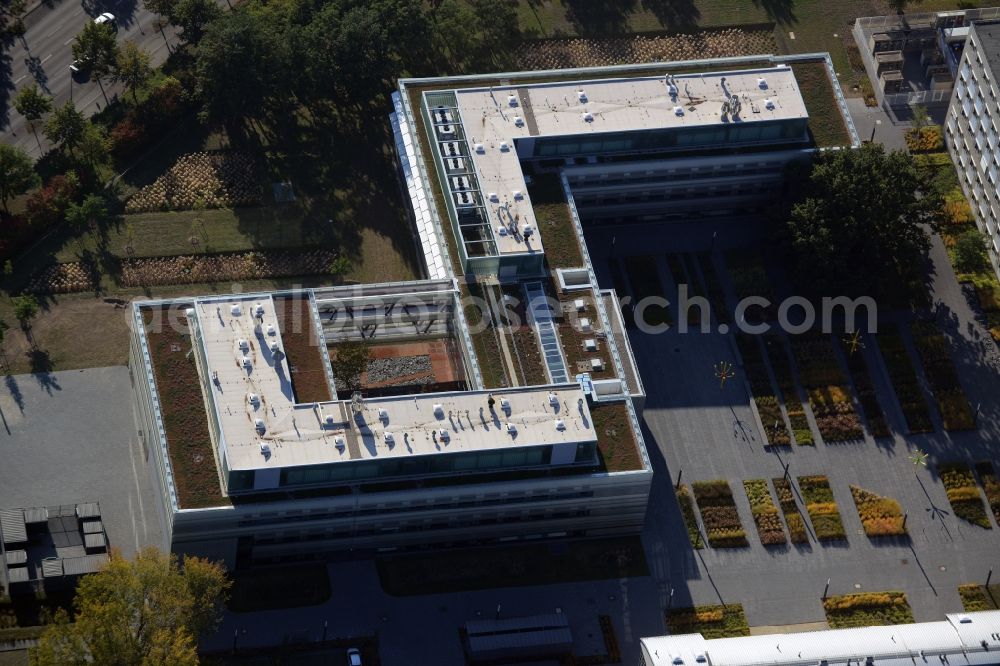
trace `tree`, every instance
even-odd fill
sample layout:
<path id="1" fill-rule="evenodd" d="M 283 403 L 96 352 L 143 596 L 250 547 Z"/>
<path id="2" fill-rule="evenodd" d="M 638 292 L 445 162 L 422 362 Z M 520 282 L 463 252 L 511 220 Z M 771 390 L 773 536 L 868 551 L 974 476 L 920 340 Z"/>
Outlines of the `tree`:
<path id="1" fill-rule="evenodd" d="M 783 230 L 793 256 L 793 267 L 801 284 L 825 295 L 870 295 L 873 288 L 902 284 L 911 285 L 923 275 L 924 260 L 930 247 L 926 224 L 938 224 L 942 206 L 941 197 L 925 185 L 911 156 L 897 150 L 887 154 L 881 144 L 867 144 L 856 150 L 832 151 L 820 155 L 806 174 L 803 183 L 789 182 L 789 191 L 798 196 L 785 215 Z"/>
<path id="2" fill-rule="evenodd" d="M 369 357 L 370 346 L 368 342 L 362 340 L 358 341 L 348 340 L 337 345 L 335 358 L 332 364 L 334 377 L 337 385 L 346 387 L 347 391 L 352 393 L 361 390 L 361 375 L 367 368 Z"/>
<path id="3" fill-rule="evenodd" d="M 87 121 L 83 114 L 76 109 L 72 102 L 68 100 L 64 106 L 57 108 L 47 120 L 43 130 L 46 137 L 52 142 L 60 146 L 60 149 L 67 149 L 71 150 L 77 146 L 83 138 L 86 130 Z"/>
<path id="4" fill-rule="evenodd" d="M 902 14 L 905 10 L 908 5 L 913 4 L 917 4 L 923 0 L 889 0 L 888 4 L 891 9 L 895 10 L 897 14 Z"/>
<path id="5" fill-rule="evenodd" d="M 34 170 L 34 163 L 24 150 L 7 144 L 0 144 L 0 203 L 4 212 L 8 212 L 7 204 L 10 199 L 25 192 L 39 183 L 39 179 Z"/>
<path id="6" fill-rule="evenodd" d="M 36 123 L 44 115 L 52 110 L 51 98 L 41 93 L 37 85 L 34 83 L 19 90 L 13 102 L 14 107 L 27 121 L 37 139 Z"/>
<path id="7" fill-rule="evenodd" d="M 165 17 L 169 17 L 174 8 L 177 3 L 177 0 L 143 0 L 144 7 L 149 11 Z"/>
<path id="8" fill-rule="evenodd" d="M 169 18 L 172 23 L 182 28 L 185 41 L 192 43 L 197 43 L 204 33 L 207 24 L 221 16 L 222 12 L 218 5 L 212 0 L 177 0 L 169 12 Z"/>
<path id="9" fill-rule="evenodd" d="M 962 273 L 974 273 L 986 270 L 989 266 L 989 259 L 987 251 L 988 243 L 987 237 L 977 229 L 970 229 L 960 235 L 956 241 L 953 250 L 955 267 Z"/>
<path id="10" fill-rule="evenodd" d="M 471 0 L 471 6 L 477 18 L 476 26 L 482 38 L 484 46 L 490 50 L 496 55 L 510 52 L 519 36 L 519 27 L 517 13 L 517 2 L 510 0 Z"/>
<path id="11" fill-rule="evenodd" d="M 109 23 L 99 24 L 93 21 L 88 21 L 83 29 L 76 37 L 72 46 L 72 51 L 74 58 L 88 66 L 98 81 L 104 76 L 110 73 L 115 64 L 118 51 L 115 32 Z"/>
<path id="12" fill-rule="evenodd" d="M 182 565 L 174 555 L 149 548 L 140 551 L 131 562 L 115 552 L 103 571 L 82 578 L 77 587 L 75 602 L 76 612 L 71 625 L 65 610 L 43 633 L 33 654 L 33 663 L 40 666 L 99 664 L 122 666 L 154 664 L 185 666 L 197 664 L 196 640 L 201 631 L 214 628 L 230 584 L 221 565 L 196 558 L 185 557 Z"/>
<path id="13" fill-rule="evenodd" d="M 78 233 L 92 228 L 101 224 L 107 217 L 107 208 L 105 200 L 97 194 L 88 194 L 79 205 L 71 201 L 66 211 L 66 222 Z"/>
<path id="14" fill-rule="evenodd" d="M 12 299 L 14 310 L 14 314 L 23 330 L 26 334 L 30 328 L 30 321 L 37 315 L 39 308 L 39 304 L 36 297 L 30 294 L 23 294 Z"/>
<path id="15" fill-rule="evenodd" d="M 134 101 L 138 102 L 137 97 L 137 89 L 148 80 L 152 72 L 149 54 L 132 41 L 125 41 L 118 52 L 113 75 L 114 80 L 123 83 L 131 91 Z"/>
<path id="16" fill-rule="evenodd" d="M 110 143 L 105 135 L 102 127 L 91 123 L 87 123 L 84 128 L 84 132 L 79 141 L 77 147 L 77 152 L 84 163 L 93 166 L 106 163 L 109 157 Z"/>
<path id="17" fill-rule="evenodd" d="M 353 267 L 350 261 L 344 256 L 339 256 L 332 260 L 328 268 L 330 275 L 338 279 L 341 279 L 351 271 Z"/>
<path id="18" fill-rule="evenodd" d="M 926 107 L 922 105 L 914 105 L 911 107 L 912 123 L 913 128 L 918 131 L 931 124 L 931 119 L 928 111 Z"/>
<path id="19" fill-rule="evenodd" d="M 8 324 L 4 321 L 0 319 L 0 345 L 2 345 L 6 335 L 7 330 L 9 330 Z"/>

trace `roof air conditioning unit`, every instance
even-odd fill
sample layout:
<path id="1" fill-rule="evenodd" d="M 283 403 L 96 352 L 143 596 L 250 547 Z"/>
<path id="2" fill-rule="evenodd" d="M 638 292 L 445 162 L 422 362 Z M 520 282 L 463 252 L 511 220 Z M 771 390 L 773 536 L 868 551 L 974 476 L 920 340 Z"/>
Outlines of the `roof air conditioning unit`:
<path id="1" fill-rule="evenodd" d="M 261 317 L 265 314 L 265 310 L 263 305 L 258 303 L 255 307 L 254 311 L 256 316 Z"/>
<path id="2" fill-rule="evenodd" d="M 392 446 L 395 442 L 393 433 L 389 432 L 385 432 L 383 436 L 384 441 L 387 445 Z"/>
<path id="3" fill-rule="evenodd" d="M 488 196 L 489 201 L 494 202 L 494 203 L 499 202 L 499 195 L 495 192 L 490 192 L 489 191 Z"/>
<path id="4" fill-rule="evenodd" d="M 591 331 L 591 323 L 589 318 L 579 318 L 579 322 L 581 330 L 586 331 Z"/>
<path id="5" fill-rule="evenodd" d="M 555 422 L 555 427 L 557 431 L 563 431 L 566 429 L 566 425 L 564 421 L 561 419 L 556 419 Z"/>
<path id="6" fill-rule="evenodd" d="M 548 400 L 550 404 L 554 405 L 558 405 L 559 401 L 558 395 L 555 392 L 551 391 L 548 394 Z"/>
<path id="7" fill-rule="evenodd" d="M 588 98 L 584 90 L 580 89 L 582 90 L 578 90 L 577 95 L 578 99 L 580 103 L 587 103 L 588 99 Z"/>
<path id="8" fill-rule="evenodd" d="M 509 151 L 510 148 L 508 143 L 506 141 L 502 141 L 499 143 L 499 147 L 500 151 L 505 152 Z"/>
<path id="9" fill-rule="evenodd" d="M 241 316 L 242 312 L 241 308 L 239 304 L 234 304 L 231 308 L 231 315 L 235 317 Z"/>
<path id="10" fill-rule="evenodd" d="M 593 117 L 592 113 L 588 112 L 583 112 L 581 115 L 581 119 L 585 122 L 592 122 L 594 118 Z"/>
<path id="11" fill-rule="evenodd" d="M 443 441 L 448 441 L 450 438 L 450 434 L 448 430 L 443 428 L 438 431 L 439 440 L 440 439 Z"/>
<path id="12" fill-rule="evenodd" d="M 344 437 L 339 435 L 334 438 L 335 447 L 339 450 L 343 451 L 346 445 Z"/>
<path id="13" fill-rule="evenodd" d="M 599 371 L 603 370 L 604 365 L 602 359 L 598 358 L 592 358 L 590 361 L 592 369 L 595 371 Z"/>
<path id="14" fill-rule="evenodd" d="M 271 341 L 269 344 L 269 348 L 272 353 L 274 354 L 278 353 L 279 349 L 279 345 L 278 345 L 277 341 Z"/>
<path id="15" fill-rule="evenodd" d="M 506 425 L 506 429 L 508 433 L 513 435 L 517 433 L 517 427 L 515 424 L 511 423 L 507 423 Z"/>
<path id="16" fill-rule="evenodd" d="M 432 408 L 434 415 L 438 418 L 444 418 L 444 409 L 443 404 L 439 403 L 434 403 Z"/>
<path id="17" fill-rule="evenodd" d="M 265 433 L 266 427 L 263 419 L 258 418 L 254 420 L 256 430 L 261 434 Z"/>
<path id="18" fill-rule="evenodd" d="M 514 123 L 516 127 L 523 127 L 524 125 L 524 120 L 521 116 L 516 116 L 514 119 Z"/>
<path id="19" fill-rule="evenodd" d="M 762 78 L 758 78 L 757 83 L 760 89 L 764 90 L 768 89 L 768 85 L 766 79 Z"/>
<path id="20" fill-rule="evenodd" d="M 522 235 L 526 238 L 531 236 L 534 232 L 533 226 L 529 224 L 525 224 L 522 228 Z"/>
<path id="21" fill-rule="evenodd" d="M 247 370 L 251 370 L 253 365 L 251 360 L 248 356 L 243 356 L 241 362 L 242 366 Z"/>
<path id="22" fill-rule="evenodd" d="M 513 198 L 517 201 L 523 200 L 524 196 L 523 197 L 523 192 L 520 190 L 513 190 L 512 193 Z"/>
<path id="23" fill-rule="evenodd" d="M 328 414 L 324 416 L 324 422 L 327 426 L 331 426 L 335 424 L 335 418 L 332 414 Z"/>
<path id="24" fill-rule="evenodd" d="M 775 104 L 773 100 L 769 99 L 764 99 L 764 104 L 766 109 L 772 110 L 775 108 Z"/>
<path id="25" fill-rule="evenodd" d="M 481 143 L 478 143 L 474 144 L 474 149 L 477 154 L 484 154 L 485 152 L 485 146 Z"/>
<path id="26" fill-rule="evenodd" d="M 582 299 L 574 299 L 574 306 L 578 312 L 582 312 L 586 310 L 586 304 L 585 300 L 581 298 Z"/>
<path id="27" fill-rule="evenodd" d="M 585 339 L 584 342 L 584 348 L 588 351 L 596 351 L 597 347 L 596 339 Z"/>
<path id="28" fill-rule="evenodd" d="M 270 454 L 270 448 L 269 444 L 265 442 L 260 442 L 260 451 L 262 455 L 267 456 Z"/>
<path id="29" fill-rule="evenodd" d="M 244 339 L 239 339 L 238 342 L 239 349 L 244 351 L 248 351 L 249 349 L 249 344 L 248 340 Z"/>
<path id="30" fill-rule="evenodd" d="M 497 234 L 500 236 L 507 236 L 508 232 L 506 228 L 507 227 L 501 226 L 497 228 Z"/>
<path id="31" fill-rule="evenodd" d="M 256 407 L 260 402 L 259 396 L 254 393 L 248 393 L 248 403 L 252 406 Z"/>
<path id="32" fill-rule="evenodd" d="M 505 398 L 501 398 L 500 400 L 500 404 L 501 408 L 502 409 L 506 411 L 510 411 L 511 407 L 509 399 Z"/>
<path id="33" fill-rule="evenodd" d="M 683 116 L 684 114 L 684 110 L 682 106 L 675 106 L 673 109 L 675 116 Z"/>
<path id="34" fill-rule="evenodd" d="M 378 415 L 379 419 L 384 421 L 388 421 L 389 417 L 388 411 L 384 408 L 380 408 L 378 411 Z"/>
<path id="35" fill-rule="evenodd" d="M 518 105 L 518 99 L 516 95 L 509 95 L 508 98 L 508 103 L 510 107 L 517 107 Z"/>
<path id="36" fill-rule="evenodd" d="M 273 324 L 269 324 L 266 328 L 266 332 L 268 336 L 275 336 L 277 332 L 275 327 Z"/>

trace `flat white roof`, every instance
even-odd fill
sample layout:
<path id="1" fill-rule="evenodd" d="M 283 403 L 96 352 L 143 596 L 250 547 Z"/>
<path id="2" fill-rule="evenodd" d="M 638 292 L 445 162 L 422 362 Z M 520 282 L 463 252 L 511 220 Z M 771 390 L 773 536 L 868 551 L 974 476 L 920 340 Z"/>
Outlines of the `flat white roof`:
<path id="1" fill-rule="evenodd" d="M 286 357 L 270 348 L 284 349 L 272 298 L 255 296 L 195 301 L 208 376 L 207 381 L 225 443 L 227 460 L 230 470 L 279 468 L 335 462 L 500 449 L 564 443 L 594 442 L 598 439 L 584 394 L 577 385 L 551 389 L 544 387 L 495 393 L 494 412 L 488 409 L 488 392 L 458 392 L 366 399 L 356 415 L 350 400 L 295 404 Z"/>
<path id="2" fill-rule="evenodd" d="M 830 666 L 865 663 L 865 659 L 872 656 L 875 666 L 913 665 L 915 659 L 924 664 L 924 656 L 938 663 L 937 655 L 949 655 L 949 664 L 994 664 L 1000 645 L 1000 611 L 985 611 L 972 613 L 950 614 L 945 621 L 878 627 L 871 627 L 705 640 L 700 634 L 669 636 L 641 639 L 645 653 L 651 657 L 650 666 L 709 663 L 713 666 L 796 665 L 826 663 Z M 983 649 L 983 640 L 991 650 L 988 654 Z M 708 662 L 698 661 L 699 657 L 707 658 Z"/>
<path id="3" fill-rule="evenodd" d="M 722 104 L 736 94 L 743 106 L 737 120 L 725 121 L 747 123 L 778 119 L 809 118 L 791 67 L 783 66 L 730 72 L 647 77 L 620 78 L 554 83 L 539 83 L 454 90 L 469 149 L 500 254 L 542 251 L 542 243 L 514 143 L 515 139 L 564 135 L 577 135 L 722 124 Z M 527 245 L 517 235 L 497 233 L 500 226 L 508 226 L 515 217 L 519 228 L 528 223 L 537 230 Z"/>

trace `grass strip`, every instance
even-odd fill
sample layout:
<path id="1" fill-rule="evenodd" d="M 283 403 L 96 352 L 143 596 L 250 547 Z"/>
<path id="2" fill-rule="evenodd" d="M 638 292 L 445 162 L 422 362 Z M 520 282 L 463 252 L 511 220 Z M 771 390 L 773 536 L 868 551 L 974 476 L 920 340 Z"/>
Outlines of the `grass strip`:
<path id="1" fill-rule="evenodd" d="M 695 261 L 700 265 L 702 275 L 704 279 L 708 297 L 712 312 L 718 323 L 729 323 L 730 319 L 726 305 L 725 294 L 720 277 L 709 253 L 698 253 L 695 257 Z"/>

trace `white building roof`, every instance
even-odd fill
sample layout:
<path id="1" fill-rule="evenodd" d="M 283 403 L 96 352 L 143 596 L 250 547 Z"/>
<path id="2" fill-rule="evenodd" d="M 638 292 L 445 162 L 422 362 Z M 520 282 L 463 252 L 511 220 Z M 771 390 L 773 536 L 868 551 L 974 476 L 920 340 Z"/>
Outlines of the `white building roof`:
<path id="1" fill-rule="evenodd" d="M 500 254 L 543 250 L 539 232 L 529 239 L 530 248 L 519 236 L 495 232 L 515 217 L 520 227 L 527 223 L 538 230 L 513 140 L 531 137 L 578 135 L 722 124 L 722 104 L 734 95 L 740 98 L 742 109 L 737 122 L 749 123 L 775 119 L 808 118 L 807 112 L 791 67 L 784 65 L 771 68 L 700 74 L 607 79 L 554 83 L 530 83 L 519 85 L 454 90 L 473 162 Z"/>
<path id="2" fill-rule="evenodd" d="M 714 666 L 799 666 L 822 664 L 829 666 L 863 665 L 870 657 L 874 666 L 911 666 L 915 663 L 940 663 L 937 655 L 947 655 L 951 666 L 975 664 L 997 664 L 1000 653 L 1000 611 L 980 612 L 948 615 L 945 621 L 882 627 L 871 627 L 706 640 L 699 634 L 645 638 L 641 639 L 647 666 L 673 666 L 707 664 Z"/>
<path id="3" fill-rule="evenodd" d="M 495 412 L 489 412 L 487 392 L 463 392 L 367 399 L 356 417 L 350 400 L 295 404 L 286 357 L 271 351 L 271 344 L 281 351 L 282 339 L 271 297 L 255 296 L 197 300 L 195 307 L 207 368 L 201 368 L 211 389 L 210 404 L 216 410 L 230 470 L 280 468 L 324 463 L 568 443 L 595 442 L 597 437 L 584 394 L 577 385 L 555 389 L 539 388 L 495 393 Z"/>

